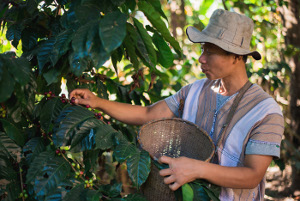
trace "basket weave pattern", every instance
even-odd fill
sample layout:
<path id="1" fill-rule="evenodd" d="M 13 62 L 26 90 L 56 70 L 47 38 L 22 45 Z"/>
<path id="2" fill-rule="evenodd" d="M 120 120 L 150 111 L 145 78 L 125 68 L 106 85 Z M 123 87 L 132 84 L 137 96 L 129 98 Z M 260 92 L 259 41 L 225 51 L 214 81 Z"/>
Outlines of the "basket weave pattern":
<path id="1" fill-rule="evenodd" d="M 174 158 L 182 156 L 204 161 L 209 161 L 212 157 L 214 153 L 214 145 L 211 139 L 205 131 L 193 123 L 177 118 L 170 119 L 161 119 L 150 122 L 141 127 L 138 140 L 141 146 L 144 150 L 148 151 L 153 159 L 157 159 L 164 155 Z M 174 192 L 169 189 L 168 185 L 163 183 L 163 177 L 160 176 L 158 168 L 152 164 L 150 174 L 146 182 L 142 186 L 141 191 L 149 201 L 161 201 L 175 200 Z"/>

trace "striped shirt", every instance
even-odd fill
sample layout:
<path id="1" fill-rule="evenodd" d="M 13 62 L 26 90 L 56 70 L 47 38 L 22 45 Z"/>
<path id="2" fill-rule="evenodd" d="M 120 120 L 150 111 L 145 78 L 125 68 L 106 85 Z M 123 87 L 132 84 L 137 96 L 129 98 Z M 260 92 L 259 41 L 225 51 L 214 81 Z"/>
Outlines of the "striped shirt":
<path id="1" fill-rule="evenodd" d="M 253 84 L 244 95 L 240 102 L 233 118 L 224 135 L 224 137 L 219 147 L 217 147 L 217 156 L 215 162 L 223 166 L 236 167 L 244 166 L 245 155 L 249 154 L 264 155 L 272 156 L 276 158 L 280 158 L 280 145 L 284 129 L 283 116 L 280 108 L 274 99 L 265 92 L 258 85 Z M 184 100 L 184 107 L 182 115 L 183 119 L 193 122 L 210 134 L 213 141 L 216 145 L 226 119 L 233 102 L 236 94 L 232 96 L 217 110 L 217 103 L 218 81 L 213 81 L 206 79 L 202 79 L 184 87 L 175 94 L 165 99 L 166 103 L 175 115 L 179 117 L 180 100 Z M 235 189 L 222 187 L 220 197 L 221 200 L 263 200 L 265 189 L 265 176 L 258 186 L 253 189 Z"/>

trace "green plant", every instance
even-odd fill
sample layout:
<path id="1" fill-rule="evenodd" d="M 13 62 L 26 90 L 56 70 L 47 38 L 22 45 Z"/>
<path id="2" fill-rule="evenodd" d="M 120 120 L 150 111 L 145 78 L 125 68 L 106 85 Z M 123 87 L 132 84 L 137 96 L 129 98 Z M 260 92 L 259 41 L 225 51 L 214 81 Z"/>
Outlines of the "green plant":
<path id="1" fill-rule="evenodd" d="M 122 198 L 122 184 L 115 179 L 115 169 L 122 164 L 126 164 L 132 187 L 138 189 L 148 177 L 151 161 L 148 153 L 138 148 L 136 137 L 137 128 L 123 124 L 101 113 L 81 106 L 75 106 L 73 100 L 68 100 L 62 92 L 61 81 L 67 82 L 68 91 L 81 87 L 88 88 L 100 97 L 108 99 L 109 95 L 115 95 L 117 101 L 130 103 L 147 105 L 163 98 L 161 90 L 181 87 L 180 81 L 170 86 L 172 76 L 178 76 L 177 72 L 171 69 L 174 59 L 183 57 L 178 43 L 171 35 L 163 19 L 164 15 L 158 0 L 145 1 L 125 0 L 55 0 L 25 0 L 5 0 L 0 2 L 0 22 L 2 30 L 6 30 L 6 37 L 16 49 L 21 42 L 22 55 L 19 57 L 12 51 L 0 53 L 0 101 L 1 105 L 0 150 L 1 186 L 0 197 L 4 200 L 119 200 L 143 200 L 142 195 L 135 193 Z M 101 178 L 97 172 L 100 160 L 106 159 L 105 170 L 109 178 Z M 138 17 L 142 12 L 152 25 L 144 26 Z M 119 80 L 118 72 L 126 79 L 132 78 L 131 82 Z M 108 61 L 112 62 L 112 66 L 102 65 Z"/>

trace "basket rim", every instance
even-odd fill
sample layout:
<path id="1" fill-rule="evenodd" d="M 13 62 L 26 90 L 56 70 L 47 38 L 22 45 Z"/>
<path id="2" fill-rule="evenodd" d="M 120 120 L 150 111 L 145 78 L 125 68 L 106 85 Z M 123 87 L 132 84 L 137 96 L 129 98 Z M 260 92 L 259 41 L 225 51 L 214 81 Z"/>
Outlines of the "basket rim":
<path id="1" fill-rule="evenodd" d="M 207 162 L 211 160 L 215 152 L 215 146 L 211 138 L 205 130 L 194 123 L 190 121 L 180 118 L 175 117 L 173 118 L 164 118 L 152 120 L 148 122 L 141 126 L 141 128 L 139 130 L 137 138 L 139 144 L 142 145 L 140 138 L 140 135 L 143 129 L 148 126 L 154 123 L 161 122 L 159 121 L 164 121 L 168 120 L 175 121 L 183 122 L 191 125 L 195 127 L 200 130 L 200 131 L 204 133 L 204 135 L 208 138 L 211 143 L 212 147 L 212 152 L 211 150 L 210 156 L 203 162 Z M 156 160 L 156 158 L 149 153 L 149 154 L 151 158 Z"/>

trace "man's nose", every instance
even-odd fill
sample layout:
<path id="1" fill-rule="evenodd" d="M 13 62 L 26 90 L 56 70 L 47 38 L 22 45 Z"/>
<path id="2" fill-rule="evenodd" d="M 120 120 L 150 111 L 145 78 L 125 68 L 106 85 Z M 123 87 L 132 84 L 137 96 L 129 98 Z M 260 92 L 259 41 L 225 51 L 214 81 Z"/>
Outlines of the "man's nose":
<path id="1" fill-rule="evenodd" d="M 206 63 L 206 56 L 203 54 L 202 53 L 198 59 L 199 63 L 202 63 L 200 64 Z"/>

